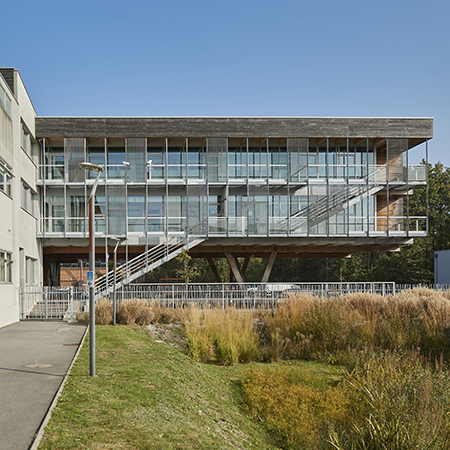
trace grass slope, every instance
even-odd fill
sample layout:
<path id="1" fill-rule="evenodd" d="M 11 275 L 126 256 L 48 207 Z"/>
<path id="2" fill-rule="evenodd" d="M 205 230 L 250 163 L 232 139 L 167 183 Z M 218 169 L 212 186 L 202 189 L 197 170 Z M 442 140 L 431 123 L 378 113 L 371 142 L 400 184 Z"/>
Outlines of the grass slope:
<path id="1" fill-rule="evenodd" d="M 276 449 L 263 426 L 251 419 L 242 401 L 240 384 L 236 381 L 246 376 L 243 368 L 223 370 L 214 366 L 196 363 L 176 348 L 150 338 L 146 329 L 134 327 L 96 327 L 97 377 L 89 378 L 89 345 L 86 341 L 75 364 L 40 444 L 40 449 L 219 449 L 237 448 L 246 449 Z M 247 372 L 257 365 L 244 366 Z"/>

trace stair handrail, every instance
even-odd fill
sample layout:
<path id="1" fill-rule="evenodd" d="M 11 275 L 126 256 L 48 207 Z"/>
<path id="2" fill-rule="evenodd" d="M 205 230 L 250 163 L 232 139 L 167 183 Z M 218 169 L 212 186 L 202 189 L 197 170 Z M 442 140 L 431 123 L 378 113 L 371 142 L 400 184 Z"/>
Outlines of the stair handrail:
<path id="1" fill-rule="evenodd" d="M 182 236 L 165 236 L 164 241 L 142 253 L 134 258 L 116 268 L 116 269 L 103 275 L 96 280 L 95 285 L 95 289 L 97 294 L 104 291 L 114 284 L 114 273 L 116 273 L 116 284 L 117 282 L 117 272 L 123 273 L 125 269 L 125 277 L 118 282 L 121 282 L 146 267 L 149 261 L 160 259 L 183 247 L 189 248 L 189 244 L 198 238 L 199 235 L 204 234 L 204 227 L 207 222 L 207 218 L 186 230 L 186 233 Z"/>

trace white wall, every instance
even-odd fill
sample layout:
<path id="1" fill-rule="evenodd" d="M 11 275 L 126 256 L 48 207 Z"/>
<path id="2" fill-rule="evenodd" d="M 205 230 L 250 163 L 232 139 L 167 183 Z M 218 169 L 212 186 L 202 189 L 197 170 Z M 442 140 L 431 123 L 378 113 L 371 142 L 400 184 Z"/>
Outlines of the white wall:
<path id="1" fill-rule="evenodd" d="M 22 208 L 22 179 L 37 193 L 36 181 L 37 167 L 21 146 L 22 136 L 22 120 L 34 136 L 34 120 L 36 115 L 18 71 L 15 71 L 15 92 L 13 93 L 0 75 L 0 84 L 12 100 L 11 111 L 11 121 L 0 106 L 0 131 L 11 132 L 11 139 L 0 139 L 0 155 L 12 168 L 13 176 L 11 198 L 0 191 L 0 250 L 12 252 L 12 283 L 0 283 L 0 327 L 19 321 L 19 286 L 25 283 L 25 278 L 24 267 L 24 261 L 20 261 L 19 254 L 24 260 L 26 256 L 37 260 L 35 277 L 37 281 L 36 284 L 41 284 L 42 275 L 40 251 L 40 245 L 36 238 L 37 219 L 39 215 L 39 202 L 37 201 L 34 217 Z M 22 253 L 18 249 L 23 249 Z"/>

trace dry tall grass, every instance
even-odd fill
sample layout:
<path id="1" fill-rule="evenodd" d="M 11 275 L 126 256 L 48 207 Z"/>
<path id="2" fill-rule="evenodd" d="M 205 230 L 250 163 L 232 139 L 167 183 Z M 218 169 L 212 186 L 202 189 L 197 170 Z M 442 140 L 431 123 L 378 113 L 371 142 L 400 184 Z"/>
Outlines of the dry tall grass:
<path id="1" fill-rule="evenodd" d="M 420 288 L 415 290 L 401 292 L 394 296 L 384 297 L 378 295 L 357 293 L 337 298 L 324 299 L 308 295 L 297 295 L 282 303 L 278 309 L 265 320 L 265 336 L 266 341 L 265 352 L 266 358 L 274 360 L 287 358 L 322 359 L 324 355 L 329 355 L 338 360 L 350 350 L 360 350 L 366 348 L 378 349 L 419 350 L 424 354 L 433 358 L 439 358 L 442 353 L 449 357 L 450 313 L 450 301 L 447 293 Z"/>
<path id="2" fill-rule="evenodd" d="M 354 370 L 348 377 L 348 384 L 353 396 L 353 423 L 351 427 L 331 430 L 330 441 L 335 449 L 342 450 L 364 449 L 371 448 L 376 449 L 411 450 L 421 448 L 440 450 L 450 448 L 450 430 L 449 426 L 450 402 L 448 371 L 440 367 L 434 371 L 416 352 L 403 355 L 388 351 L 382 352 L 361 354 Z"/>
<path id="3" fill-rule="evenodd" d="M 231 309 L 202 309 L 192 306 L 187 309 L 162 308 L 156 303 L 136 299 L 123 301 L 118 308 L 117 323 L 145 325 L 154 322 L 171 323 L 180 322 L 185 324 L 190 353 L 198 361 L 212 360 L 225 364 L 234 364 L 240 361 L 245 362 L 254 359 L 272 360 L 291 359 L 318 359 L 333 362 L 347 363 L 354 353 L 366 349 L 381 349 L 405 351 L 417 350 L 430 359 L 450 358 L 450 293 L 419 288 L 409 291 L 405 291 L 389 297 L 371 294 L 355 293 L 340 297 L 326 299 L 305 294 L 292 295 L 280 303 L 274 311 L 264 312 Z M 108 324 L 112 322 L 112 305 L 105 299 L 96 302 L 96 324 Z M 258 329 L 254 324 L 258 321 L 264 325 Z"/>
<path id="4" fill-rule="evenodd" d="M 137 299 L 131 299 L 129 300 L 125 300 L 120 303 L 117 313 L 117 322 L 121 324 L 130 325 L 136 324 L 137 325 L 146 325 L 150 324 L 153 320 L 155 316 L 154 311 L 152 305 L 145 301 Z"/>
<path id="5" fill-rule="evenodd" d="M 259 336 L 255 328 L 253 312 L 229 308 L 225 310 L 217 309 L 200 309 L 196 307 L 189 307 L 185 324 L 189 351 L 192 357 L 198 361 L 214 360 L 222 364 L 235 364 L 239 362 L 246 362 L 259 358 L 258 346 Z"/>

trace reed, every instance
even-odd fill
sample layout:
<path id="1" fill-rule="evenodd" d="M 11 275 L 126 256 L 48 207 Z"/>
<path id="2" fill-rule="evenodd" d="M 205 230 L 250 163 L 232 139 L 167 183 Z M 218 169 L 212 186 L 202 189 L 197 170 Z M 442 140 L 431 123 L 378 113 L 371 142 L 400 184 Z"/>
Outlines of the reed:
<path id="1" fill-rule="evenodd" d="M 213 360 L 221 364 L 236 364 L 240 362 L 248 362 L 259 358 L 259 351 L 258 347 L 259 337 L 255 327 L 254 314 L 249 311 L 238 310 L 231 308 L 224 310 L 216 308 L 208 308 L 201 310 L 196 307 L 189 307 L 185 324 L 189 351 L 192 357 L 198 361 L 203 361 Z"/>

